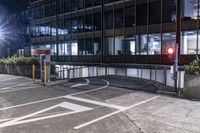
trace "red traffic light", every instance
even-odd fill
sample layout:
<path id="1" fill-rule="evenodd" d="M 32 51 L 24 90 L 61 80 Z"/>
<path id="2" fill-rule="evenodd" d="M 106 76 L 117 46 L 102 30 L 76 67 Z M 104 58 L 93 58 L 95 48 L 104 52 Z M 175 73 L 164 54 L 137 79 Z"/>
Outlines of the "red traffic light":
<path id="1" fill-rule="evenodd" d="M 175 52 L 174 48 L 169 48 L 168 47 L 167 52 L 169 55 L 173 55 Z"/>

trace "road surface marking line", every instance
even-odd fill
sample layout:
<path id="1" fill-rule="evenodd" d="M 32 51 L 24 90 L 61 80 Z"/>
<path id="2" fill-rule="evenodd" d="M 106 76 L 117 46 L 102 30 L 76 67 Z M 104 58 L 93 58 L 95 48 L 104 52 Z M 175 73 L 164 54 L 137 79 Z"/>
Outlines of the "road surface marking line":
<path id="1" fill-rule="evenodd" d="M 62 113 L 66 112 L 70 112 L 68 111 L 62 111 L 62 112 L 48 113 L 35 115 L 34 117 L 40 117 L 53 115 Z M 0 122 L 3 122 L 13 120 L 18 118 L 20 117 L 9 117 L 11 118 L 1 119 L 0 118 Z"/>
<path id="2" fill-rule="evenodd" d="M 41 117 L 39 118 L 43 117 L 53 115 L 64 113 L 70 112 L 68 111 L 57 111 L 59 112 L 50 113 L 46 113 L 35 115 L 34 118 L 39 117 L 37 118 Z M 0 118 L 0 122 L 3 122 L 13 120 L 18 118 L 20 117 L 9 117 L 11 118 L 1 119 Z"/>
<path id="3" fill-rule="evenodd" d="M 105 83 L 106 81 L 106 85 L 102 87 L 99 88 L 86 91 L 74 93 L 75 94 L 66 95 L 68 96 L 72 96 L 76 95 L 83 94 L 96 91 L 101 90 L 106 88 L 111 84 L 106 80 L 102 79 Z"/>
<path id="4" fill-rule="evenodd" d="M 2 124 L 0 124 L 0 128 L 5 125 L 8 125 L 15 122 L 25 119 L 29 118 L 34 116 L 45 112 L 56 108 L 60 106 L 56 105 L 51 107 L 50 107 L 36 112 L 31 114 L 26 115 L 21 117 L 19 117 L 15 119 Z"/>
<path id="5" fill-rule="evenodd" d="M 153 100 L 159 98 L 159 96 L 155 96 L 155 97 L 149 99 L 138 103 L 125 108 L 126 109 L 119 110 L 112 113 L 106 115 L 93 120 L 88 122 L 75 127 L 74 126 L 74 130 L 75 128 L 76 130 L 90 125 L 97 122 L 112 116 L 125 111 L 135 107 L 143 104 Z"/>
<path id="6" fill-rule="evenodd" d="M 33 82 L 27 82 L 29 83 L 24 83 L 11 86 L 6 87 L 4 88 L 0 88 L 0 91 L 11 89 L 14 87 L 16 87 L 24 85 L 31 84 Z"/>
<path id="7" fill-rule="evenodd" d="M 92 110 L 92 108 L 87 107 L 75 104 L 66 102 L 62 102 L 64 103 L 59 104 L 59 108 L 60 107 L 72 110 L 76 112 L 81 112 L 89 110 Z"/>
<path id="8" fill-rule="evenodd" d="M 12 89 L 1 91 L 0 89 L 0 93 L 3 93 L 12 92 L 26 90 L 35 88 L 34 89 L 36 88 L 34 87 L 41 87 L 39 85 L 37 86 L 33 86 L 24 88 L 16 89 Z"/>
<path id="9" fill-rule="evenodd" d="M 21 107 L 34 104 L 45 102 L 58 99 L 64 98 L 66 96 L 72 96 L 80 94 L 83 94 L 96 91 L 104 89 L 108 87 L 109 86 L 109 82 L 105 80 L 102 81 L 105 81 L 107 84 L 104 86 L 99 88 L 86 91 L 79 92 L 63 96 L 56 97 L 42 100 L 32 102 L 18 105 L 11 106 L 3 108 L 0 108 L 0 111 L 5 110 L 11 109 L 14 108 Z"/>
<path id="10" fill-rule="evenodd" d="M 58 117 L 65 116 L 73 114 L 80 113 L 78 112 L 72 111 L 74 112 L 70 112 L 58 114 L 44 117 L 35 118 L 28 120 L 19 121 L 19 122 L 10 123 L 6 125 L 0 125 L 0 129 L 1 128 L 12 126 L 23 124 L 26 124 L 27 123 L 39 121 L 49 119 Z"/>
<path id="11" fill-rule="evenodd" d="M 75 104 L 66 102 L 62 102 L 64 103 L 61 103 L 57 105 L 41 110 L 34 113 L 23 116 L 12 120 L 4 123 L 2 124 L 0 124 L 0 128 L 16 125 L 28 123 L 42 120 L 53 118 L 65 115 L 70 115 L 68 114 L 83 112 L 88 111 L 94 109 L 92 108 L 91 108 Z M 59 114 L 46 116 L 37 118 L 27 119 L 29 120 L 23 120 L 29 118 L 30 118 L 37 115 L 56 108 L 59 107 L 60 107 L 68 109 L 73 110 L 72 112 L 63 113 Z"/>
<path id="12" fill-rule="evenodd" d="M 64 97 L 62 96 L 58 96 L 60 97 L 57 97 L 46 99 L 33 102 L 22 104 L 11 106 L 3 108 L 0 108 L 0 111 L 14 108 L 25 106 L 39 103 L 49 101 L 59 99 Z"/>
<path id="13" fill-rule="evenodd" d="M 86 81 L 86 83 L 81 83 L 74 85 L 70 86 L 70 88 L 74 88 L 84 86 L 88 85 L 90 83 L 89 79 L 85 79 Z"/>
<path id="14" fill-rule="evenodd" d="M 82 98 L 71 96 L 66 96 L 65 98 L 71 99 L 74 100 L 83 102 L 93 104 L 102 106 L 110 108 L 113 108 L 119 110 L 125 109 L 125 107 L 120 106 L 112 104 L 108 104 L 103 102 L 96 101 L 88 99 Z"/>
<path id="15" fill-rule="evenodd" d="M 13 78 L 6 79 L 4 80 L 0 80 L 0 82 L 3 82 L 16 79 L 21 79 L 25 77 L 15 77 Z"/>
<path id="16" fill-rule="evenodd" d="M 87 84 L 80 83 L 72 86 L 69 87 L 71 88 L 75 88 L 83 86 L 87 86 Z"/>

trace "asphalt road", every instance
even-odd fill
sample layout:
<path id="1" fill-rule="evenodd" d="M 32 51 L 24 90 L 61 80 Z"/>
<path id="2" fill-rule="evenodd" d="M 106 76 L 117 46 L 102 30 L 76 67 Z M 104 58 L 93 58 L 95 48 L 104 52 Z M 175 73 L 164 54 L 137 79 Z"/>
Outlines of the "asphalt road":
<path id="1" fill-rule="evenodd" d="M 0 75 L 0 133 L 169 133 L 200 133 L 200 102 L 191 101 L 187 100 L 158 95 L 153 93 L 156 89 L 156 88 L 147 83 L 141 81 L 122 78 L 106 77 L 79 79 L 68 82 L 64 82 L 57 84 L 47 86 L 43 86 L 38 84 L 32 84 L 29 78 L 6 75 Z M 132 89 L 127 89 L 127 86 L 132 87 Z"/>

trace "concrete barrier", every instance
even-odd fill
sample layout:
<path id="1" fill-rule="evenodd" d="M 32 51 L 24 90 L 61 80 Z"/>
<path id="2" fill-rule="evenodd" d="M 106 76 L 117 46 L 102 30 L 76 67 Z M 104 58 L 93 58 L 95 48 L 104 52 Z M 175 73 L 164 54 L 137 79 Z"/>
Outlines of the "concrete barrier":
<path id="1" fill-rule="evenodd" d="M 0 64 L 0 74 L 7 74 L 21 76 L 32 77 L 32 65 L 17 65 L 11 64 L 3 65 L 5 64 Z M 39 66 L 36 66 L 36 71 L 35 75 L 37 79 L 38 78 L 40 77 Z"/>
<path id="2" fill-rule="evenodd" d="M 68 79 L 79 78 L 91 77 L 102 76 L 121 76 L 130 77 L 148 80 L 157 82 L 166 86 L 173 88 L 171 91 L 175 91 L 174 88 L 174 79 L 171 77 L 170 68 L 169 66 L 164 66 L 161 68 L 156 68 L 156 66 L 153 68 L 146 68 L 136 67 L 134 68 L 128 67 L 122 68 L 124 67 L 119 68 L 119 67 L 97 66 L 88 66 L 90 67 L 84 66 L 70 66 L 64 65 L 66 66 L 61 65 L 57 65 L 57 68 L 58 78 L 63 79 L 65 79 L 62 77 L 70 78 Z M 178 73 L 178 80 L 177 78 L 178 84 L 178 88 L 183 89 L 184 87 L 184 77 L 185 71 L 181 70 L 179 70 Z M 67 72 L 68 74 L 66 75 L 65 73 Z"/>
<path id="3" fill-rule="evenodd" d="M 200 99 L 200 76 L 195 75 L 185 74 L 185 78 L 184 87 L 183 94 L 185 98 L 192 99 Z"/>

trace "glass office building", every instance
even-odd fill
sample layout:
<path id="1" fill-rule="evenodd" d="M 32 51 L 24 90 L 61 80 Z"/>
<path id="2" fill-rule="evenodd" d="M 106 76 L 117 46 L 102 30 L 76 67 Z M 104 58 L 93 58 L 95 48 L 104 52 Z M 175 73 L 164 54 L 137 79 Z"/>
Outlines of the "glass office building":
<path id="1" fill-rule="evenodd" d="M 166 54 L 166 49 L 169 47 L 174 47 L 176 42 L 176 32 L 177 4 L 176 0 L 30 0 L 30 7 L 32 19 L 30 23 L 31 50 L 45 48 L 51 49 L 52 59 L 57 62 L 63 63 L 98 64 L 106 63 L 115 64 L 169 64 L 170 61 Z M 199 23 L 200 9 L 200 0 L 181 0 L 181 15 L 179 16 L 181 19 L 181 42 L 180 46 L 181 60 L 180 64 L 188 64 L 196 55 L 200 54 L 200 35 L 199 31 L 200 27 Z"/>

